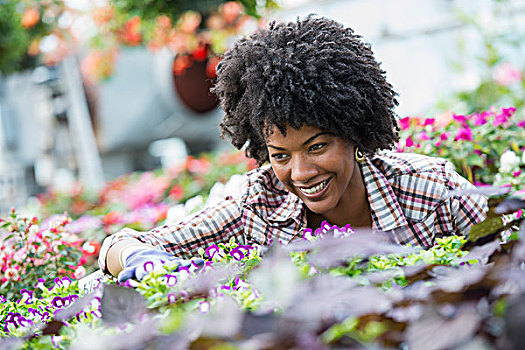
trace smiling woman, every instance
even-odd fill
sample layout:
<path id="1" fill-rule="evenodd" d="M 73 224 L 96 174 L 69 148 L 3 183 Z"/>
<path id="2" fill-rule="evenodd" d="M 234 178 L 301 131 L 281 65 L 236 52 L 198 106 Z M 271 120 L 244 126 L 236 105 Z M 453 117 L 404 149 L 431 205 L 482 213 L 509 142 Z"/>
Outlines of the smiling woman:
<path id="1" fill-rule="evenodd" d="M 99 264 L 103 270 L 116 276 L 122 271 L 139 271 L 134 264 L 144 265 L 144 258 L 149 261 L 169 261 L 174 255 L 188 257 L 196 255 L 199 248 L 235 237 L 239 243 L 264 245 L 277 240 L 285 244 L 298 237 L 304 228 L 317 228 L 323 220 L 342 227 L 346 224 L 386 232 L 395 243 L 409 243 L 427 248 L 433 245 L 437 237 L 453 234 L 467 234 L 471 225 L 482 220 L 486 211 L 486 198 L 478 195 L 454 195 L 454 190 L 473 186 L 456 173 L 450 163 L 442 159 L 390 152 L 395 142 L 399 140 L 397 120 L 394 109 L 397 104 L 394 91 L 368 45 L 350 29 L 329 19 L 311 17 L 283 24 L 272 23 L 269 27 L 241 40 L 225 54 L 217 69 L 217 81 L 214 89 L 225 115 L 221 123 L 222 136 L 231 139 L 232 144 L 257 161 L 260 167 L 248 173 L 239 195 L 227 197 L 222 201 L 174 224 L 156 228 L 146 233 L 125 229 L 107 238 L 101 250 Z M 121 273 L 120 279 L 138 277 Z"/>

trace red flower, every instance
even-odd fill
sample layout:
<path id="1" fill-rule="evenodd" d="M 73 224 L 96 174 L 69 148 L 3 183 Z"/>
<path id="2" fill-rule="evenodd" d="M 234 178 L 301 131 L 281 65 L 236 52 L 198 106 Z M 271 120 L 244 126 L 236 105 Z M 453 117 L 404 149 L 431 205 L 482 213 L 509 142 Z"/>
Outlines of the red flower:
<path id="1" fill-rule="evenodd" d="M 219 56 L 214 56 L 209 59 L 206 68 L 206 76 L 211 79 L 215 78 L 216 76 L 216 70 L 217 66 L 221 59 Z"/>
<path id="2" fill-rule="evenodd" d="M 198 47 L 197 48 L 193 53 L 192 55 L 195 60 L 198 61 L 202 61 L 206 59 L 208 52 L 207 47 L 204 45 L 202 45 Z"/>
<path id="3" fill-rule="evenodd" d="M 176 184 L 170 189 L 169 196 L 170 197 L 176 201 L 180 201 L 184 196 L 184 188 L 180 185 Z"/>
<path id="4" fill-rule="evenodd" d="M 117 212 L 113 211 L 110 212 L 104 216 L 103 220 L 102 220 L 104 224 L 108 225 L 113 224 L 119 223 L 120 221 L 120 216 Z"/>
<path id="5" fill-rule="evenodd" d="M 173 71 L 175 75 L 182 75 L 188 67 L 190 67 L 192 63 L 191 58 L 188 56 L 177 56 L 174 61 L 173 66 Z"/>
<path id="6" fill-rule="evenodd" d="M 39 22 L 40 18 L 40 14 L 38 10 L 34 8 L 28 8 L 24 13 L 21 20 L 21 23 L 24 28 L 28 29 L 33 27 Z"/>

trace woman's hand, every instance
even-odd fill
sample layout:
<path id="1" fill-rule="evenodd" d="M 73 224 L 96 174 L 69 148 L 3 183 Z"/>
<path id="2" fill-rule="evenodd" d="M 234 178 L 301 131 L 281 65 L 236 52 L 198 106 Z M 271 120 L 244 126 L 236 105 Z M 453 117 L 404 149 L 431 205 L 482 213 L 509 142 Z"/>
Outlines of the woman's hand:
<path id="1" fill-rule="evenodd" d="M 153 248 L 147 248 L 143 249 L 135 250 L 127 256 L 123 265 L 124 269 L 118 274 L 118 279 L 120 283 L 130 279 L 142 280 L 147 275 L 160 265 L 166 265 L 172 268 L 188 267 L 193 263 L 200 267 L 203 265 L 203 259 L 197 259 L 187 260 L 176 257 L 166 252 Z"/>

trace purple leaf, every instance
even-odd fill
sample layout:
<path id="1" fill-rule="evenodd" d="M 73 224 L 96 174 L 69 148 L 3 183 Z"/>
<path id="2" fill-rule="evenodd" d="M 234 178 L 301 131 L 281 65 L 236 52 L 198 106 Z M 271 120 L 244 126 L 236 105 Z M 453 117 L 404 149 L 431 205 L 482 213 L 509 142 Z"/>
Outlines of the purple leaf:
<path id="1" fill-rule="evenodd" d="M 237 265 L 228 265 L 211 269 L 207 271 L 196 274 L 189 277 L 184 281 L 181 287 L 182 290 L 186 290 L 192 295 L 208 295 L 210 291 L 216 288 L 219 283 L 232 278 L 234 276 L 240 271 Z"/>
<path id="2" fill-rule="evenodd" d="M 374 233 L 363 231 L 348 237 L 337 238 L 327 237 L 318 240 L 314 246 L 313 251 L 310 256 L 310 261 L 316 266 L 322 268 L 328 268 L 338 266 L 345 262 L 352 257 L 368 257 L 372 255 L 383 254 L 410 254 L 417 249 L 395 244 L 389 242 L 388 236 L 383 233 Z"/>
<path id="3" fill-rule="evenodd" d="M 494 212 L 497 214 L 509 214 L 517 211 L 521 209 L 525 209 L 525 200 L 515 197 L 509 197 L 511 198 L 507 198 L 500 203 L 494 208 Z"/>
<path id="4" fill-rule="evenodd" d="M 103 293 L 101 301 L 101 309 L 103 322 L 110 326 L 117 326 L 129 322 L 136 322 L 140 317 L 146 313 L 146 303 L 142 295 L 133 289 L 114 285 L 104 285 L 103 289 Z"/>
<path id="5" fill-rule="evenodd" d="M 472 260 L 478 260 L 482 264 L 486 264 L 496 251 L 501 251 L 501 246 L 499 241 L 493 241 L 480 246 L 476 246 L 470 250 L 468 254 L 461 258 L 456 261 L 460 263 L 465 262 Z"/>
<path id="6" fill-rule="evenodd" d="M 83 296 L 68 307 L 67 308 L 58 310 L 54 315 L 56 320 L 60 321 L 67 320 L 73 317 L 80 312 L 87 306 L 92 302 L 95 292 L 91 292 Z"/>
<path id="7" fill-rule="evenodd" d="M 471 339 L 478 329 L 481 321 L 479 314 L 477 313 L 475 305 L 471 304 L 467 304 L 457 308 L 453 306 L 451 312 L 445 315 L 441 314 L 436 310 L 428 308 L 425 312 L 422 318 L 415 322 L 411 322 L 406 333 L 408 347 L 412 350 L 428 350 L 451 349 Z"/>
<path id="8" fill-rule="evenodd" d="M 24 343 L 22 339 L 13 337 L 9 337 L 7 338 L 0 338 L 0 349 L 7 350 L 16 350 L 21 349 Z"/>
<path id="9" fill-rule="evenodd" d="M 521 294 L 520 296 L 510 299 L 506 308 L 506 312 L 504 317 L 505 325 L 505 331 L 506 339 L 509 343 L 511 349 L 518 349 L 522 348 L 525 343 L 525 332 L 523 331 L 525 328 L 525 294 Z"/>
<path id="10" fill-rule="evenodd" d="M 507 187 L 490 187 L 485 187 L 469 188 L 453 190 L 449 193 L 449 197 L 457 197 L 466 195 L 470 195 L 474 194 L 475 195 L 496 196 L 500 196 L 509 193 L 510 189 Z"/>
<path id="11" fill-rule="evenodd" d="M 276 306 L 286 307 L 295 297 L 297 289 L 301 281 L 301 277 L 297 268 L 290 259 L 282 246 L 278 244 L 274 244 L 270 248 L 268 252 L 257 268 L 250 272 L 248 279 L 258 291 L 262 293 L 264 300 L 268 307 L 272 308 Z"/>
<path id="12" fill-rule="evenodd" d="M 463 267 L 464 268 L 443 267 L 437 270 L 436 268 L 432 271 L 435 277 L 436 287 L 446 292 L 453 293 L 461 291 L 465 289 L 469 286 L 473 285 L 481 281 L 487 274 L 488 270 L 486 266 L 481 266 L 477 265 L 469 268 Z"/>
<path id="13" fill-rule="evenodd" d="M 210 338 L 231 338 L 239 332 L 241 328 L 243 315 L 237 303 L 231 297 L 223 297 L 214 304 L 207 314 L 194 313 L 187 322 L 187 328 L 185 328 L 184 333 L 190 333 L 196 329 L 201 329 L 201 337 Z"/>

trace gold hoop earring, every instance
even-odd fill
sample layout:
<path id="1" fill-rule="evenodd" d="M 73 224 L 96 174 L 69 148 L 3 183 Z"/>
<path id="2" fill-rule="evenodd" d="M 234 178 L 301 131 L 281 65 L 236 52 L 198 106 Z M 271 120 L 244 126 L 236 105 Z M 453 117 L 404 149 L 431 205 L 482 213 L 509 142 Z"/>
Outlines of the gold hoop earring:
<path id="1" fill-rule="evenodd" d="M 355 160 L 360 163 L 364 161 L 365 160 L 365 156 L 356 146 L 355 151 Z"/>

